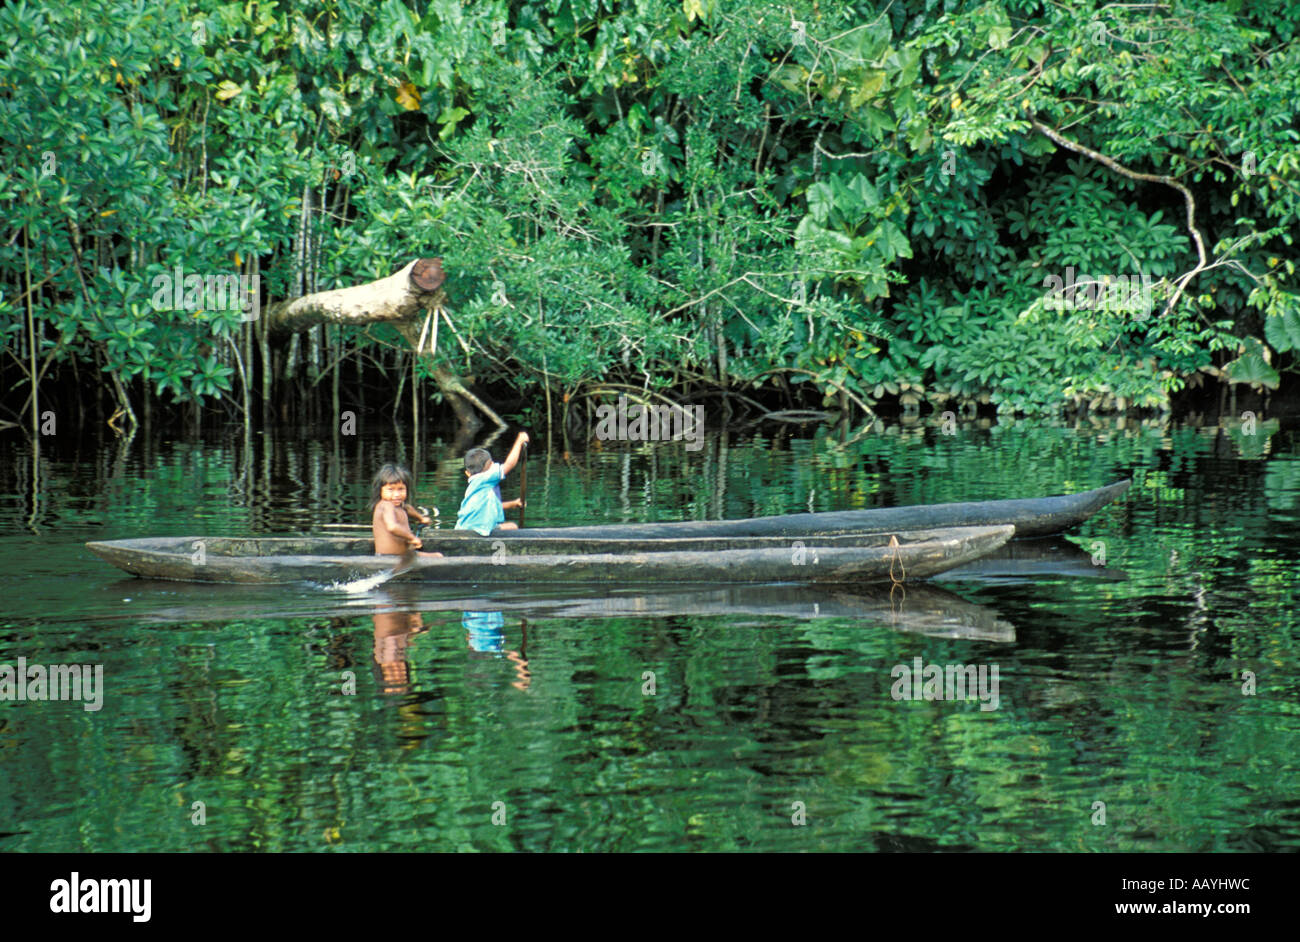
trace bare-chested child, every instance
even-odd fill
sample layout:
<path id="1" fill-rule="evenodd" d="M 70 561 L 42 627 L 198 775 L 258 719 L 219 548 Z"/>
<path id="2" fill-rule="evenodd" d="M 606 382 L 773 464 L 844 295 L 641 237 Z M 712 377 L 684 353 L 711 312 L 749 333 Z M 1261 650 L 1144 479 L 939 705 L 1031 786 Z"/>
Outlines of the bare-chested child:
<path id="1" fill-rule="evenodd" d="M 411 479 L 409 472 L 403 467 L 389 463 L 380 468 L 372 480 L 372 526 L 376 555 L 403 555 L 410 549 L 419 549 L 423 542 L 411 531 L 409 522 L 411 517 L 426 525 L 431 520 L 409 502 Z M 419 554 L 423 556 L 435 557 L 443 555 L 435 552 Z"/>

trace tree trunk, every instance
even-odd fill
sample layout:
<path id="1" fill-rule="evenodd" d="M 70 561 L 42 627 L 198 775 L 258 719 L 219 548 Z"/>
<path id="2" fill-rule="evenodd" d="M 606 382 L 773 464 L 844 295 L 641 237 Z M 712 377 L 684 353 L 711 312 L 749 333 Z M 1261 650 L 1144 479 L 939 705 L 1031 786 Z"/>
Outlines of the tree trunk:
<path id="1" fill-rule="evenodd" d="M 440 259 L 419 259 L 407 265 L 392 275 L 367 284 L 309 294 L 287 302 L 277 302 L 268 306 L 266 314 L 268 328 L 275 332 L 298 332 L 323 323 L 352 324 L 411 321 L 420 318 L 427 309 L 444 305 L 447 297 L 441 288 L 445 278 Z"/>
<path id="2" fill-rule="evenodd" d="M 392 275 L 367 284 L 309 294 L 287 302 L 278 302 L 268 306 L 266 314 L 267 329 L 274 332 L 299 332 L 325 323 L 344 324 L 389 323 L 400 332 L 414 351 L 419 343 L 422 325 L 428 311 L 440 312 L 447 299 L 442 287 L 445 277 L 440 258 L 421 258 L 407 265 Z M 475 408 L 501 427 L 505 424 L 493 410 L 467 389 L 459 378 L 444 368 L 434 367 L 431 372 L 439 388 L 463 425 L 480 425 Z M 420 355 L 432 356 L 433 350 L 425 349 Z"/>

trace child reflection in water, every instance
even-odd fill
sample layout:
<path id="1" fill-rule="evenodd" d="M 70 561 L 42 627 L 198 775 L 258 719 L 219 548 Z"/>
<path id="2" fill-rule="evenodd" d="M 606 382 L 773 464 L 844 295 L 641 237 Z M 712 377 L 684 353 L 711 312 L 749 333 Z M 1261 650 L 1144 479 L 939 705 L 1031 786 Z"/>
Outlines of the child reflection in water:
<path id="1" fill-rule="evenodd" d="M 374 661 L 379 670 L 382 691 L 387 694 L 410 693 L 411 681 L 407 651 L 413 637 L 426 630 L 419 612 L 383 612 L 373 614 L 374 634 Z M 516 674 L 512 686 L 520 690 L 527 690 L 532 682 L 527 659 L 521 652 L 505 649 L 504 618 L 502 612 L 465 612 L 461 624 L 467 631 L 467 642 L 472 651 L 504 657 L 512 663 Z"/>
<path id="2" fill-rule="evenodd" d="M 514 666 L 517 678 L 511 685 L 520 690 L 526 690 L 531 684 L 531 675 L 526 658 L 518 651 L 505 649 L 504 620 L 503 612 L 464 612 L 461 625 L 467 630 L 467 642 L 472 651 L 506 657 Z"/>
<path id="3" fill-rule="evenodd" d="M 425 630 L 420 612 L 386 612 L 373 614 L 374 632 L 374 658 L 380 673 L 383 693 L 396 694 L 410 692 L 410 668 L 406 654 L 412 637 Z"/>

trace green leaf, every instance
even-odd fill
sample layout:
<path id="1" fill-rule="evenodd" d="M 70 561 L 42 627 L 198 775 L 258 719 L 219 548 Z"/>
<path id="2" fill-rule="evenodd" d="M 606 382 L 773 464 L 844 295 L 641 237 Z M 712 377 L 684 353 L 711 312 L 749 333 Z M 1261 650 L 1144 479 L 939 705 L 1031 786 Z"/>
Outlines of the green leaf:
<path id="1" fill-rule="evenodd" d="M 875 98 L 884 86 L 886 79 L 886 71 L 878 69 L 872 69 L 863 71 L 863 76 L 850 96 L 850 107 L 854 109 L 860 108 L 864 103 Z"/>
<path id="2" fill-rule="evenodd" d="M 1262 344 L 1254 338 L 1247 338 L 1246 345 L 1248 350 L 1239 357 L 1225 366 L 1224 371 L 1230 383 L 1242 383 L 1262 385 L 1270 389 L 1277 389 L 1280 382 L 1279 374 L 1264 358 Z"/>
<path id="3" fill-rule="evenodd" d="M 1265 336 L 1270 346 L 1279 353 L 1283 353 L 1300 348 L 1300 312 L 1293 308 L 1280 314 L 1274 314 L 1265 318 L 1264 329 Z"/>
<path id="4" fill-rule="evenodd" d="M 468 110 L 460 107 L 455 107 L 444 110 L 437 122 L 442 125 L 442 129 L 439 133 L 439 138 L 444 141 L 450 138 L 454 132 L 457 124 L 471 113 Z"/>
<path id="5" fill-rule="evenodd" d="M 861 203 L 862 207 L 868 210 L 876 208 L 879 204 L 879 196 L 876 189 L 863 173 L 857 173 L 850 181 L 847 188 Z"/>
<path id="6" fill-rule="evenodd" d="M 829 184 L 819 181 L 808 188 L 807 197 L 809 212 L 813 219 L 821 225 L 825 225 L 835 204 L 832 188 Z"/>
<path id="7" fill-rule="evenodd" d="M 888 133 L 894 129 L 893 119 L 884 111 L 873 106 L 867 106 L 862 112 L 862 119 L 865 124 L 877 133 L 882 134 Z"/>
<path id="8" fill-rule="evenodd" d="M 887 243 L 895 256 L 907 258 L 912 257 L 912 251 L 909 240 L 893 222 L 885 221 L 883 229 Z"/>
<path id="9" fill-rule="evenodd" d="M 918 77 L 921 60 L 921 54 L 919 49 L 906 48 L 900 50 L 896 53 L 895 60 L 900 68 L 900 73 L 896 81 L 897 86 L 906 87 L 912 85 Z"/>

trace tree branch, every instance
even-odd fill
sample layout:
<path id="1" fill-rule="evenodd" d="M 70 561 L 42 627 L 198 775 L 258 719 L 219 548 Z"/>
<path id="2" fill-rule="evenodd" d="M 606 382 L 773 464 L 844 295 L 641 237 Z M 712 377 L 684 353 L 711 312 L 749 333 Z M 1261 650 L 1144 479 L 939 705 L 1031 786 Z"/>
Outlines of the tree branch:
<path id="1" fill-rule="evenodd" d="M 1207 268 L 1209 263 L 1203 240 L 1195 224 L 1196 204 L 1191 191 L 1183 184 L 1170 176 L 1144 173 L 1131 170 L 1108 156 L 1062 136 L 1059 132 L 1037 120 L 1031 118 L 1030 123 L 1033 128 L 1063 148 L 1085 156 L 1130 179 L 1163 184 L 1176 190 L 1183 195 L 1186 208 L 1187 226 L 1196 246 L 1198 262 L 1194 268 L 1180 277 L 1175 284 L 1175 290 L 1161 316 L 1167 316 L 1179 300 L 1186 286 L 1194 276 Z"/>

